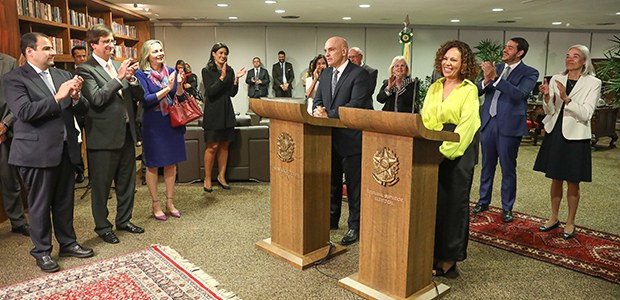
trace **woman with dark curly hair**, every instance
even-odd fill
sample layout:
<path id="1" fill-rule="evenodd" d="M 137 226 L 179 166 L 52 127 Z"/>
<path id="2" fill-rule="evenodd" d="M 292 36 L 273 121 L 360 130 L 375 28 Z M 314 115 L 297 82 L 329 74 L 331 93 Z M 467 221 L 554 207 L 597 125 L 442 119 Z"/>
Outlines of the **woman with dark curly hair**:
<path id="1" fill-rule="evenodd" d="M 438 149 L 444 158 L 439 167 L 438 183 L 433 276 L 457 276 L 456 263 L 465 259 L 468 242 L 469 216 L 469 197 L 472 183 L 476 153 L 474 149 L 474 137 L 480 126 L 479 104 L 477 87 L 472 81 L 476 76 L 478 72 L 473 53 L 468 45 L 460 41 L 454 40 L 447 42 L 440 47 L 436 54 L 434 67 L 436 71 L 441 72 L 443 76 L 429 87 L 421 113 L 424 125 L 429 129 L 452 131 L 459 134 L 460 138 L 459 142 L 443 142 Z"/>

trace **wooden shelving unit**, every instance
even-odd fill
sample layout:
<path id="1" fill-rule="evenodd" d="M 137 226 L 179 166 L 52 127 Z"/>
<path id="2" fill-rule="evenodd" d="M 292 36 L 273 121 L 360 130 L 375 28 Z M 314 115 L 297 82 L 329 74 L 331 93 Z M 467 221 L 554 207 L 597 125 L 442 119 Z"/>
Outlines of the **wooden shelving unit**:
<path id="1" fill-rule="evenodd" d="M 64 68 L 63 64 L 73 62 L 70 51 L 72 47 L 71 39 L 84 40 L 88 27 L 95 25 L 88 20 L 94 17 L 115 30 L 119 27 L 131 26 L 131 37 L 127 32 L 116 31 L 114 36 L 118 46 L 117 53 L 122 53 L 123 57 L 115 59 L 122 60 L 126 57 L 137 58 L 142 43 L 150 38 L 151 25 L 148 18 L 119 6 L 100 0 L 38 0 L 38 2 L 48 5 L 48 11 L 55 11 L 56 17 L 60 16 L 60 20 L 56 21 L 47 20 L 43 17 L 34 17 L 34 6 L 28 6 L 27 10 L 22 3 L 27 5 L 28 1 L 16 0 L 0 0 L 0 13 L 5 17 L 0 22 L 0 51 L 15 57 L 20 56 L 19 42 L 20 36 L 27 32 L 41 32 L 58 39 L 62 40 L 62 45 L 58 45 L 55 61 L 58 67 Z M 72 11 L 75 18 L 76 14 L 81 14 L 82 24 L 71 24 Z M 21 6 L 22 14 L 17 13 Z M 36 0 L 30 0 L 33 4 Z"/>

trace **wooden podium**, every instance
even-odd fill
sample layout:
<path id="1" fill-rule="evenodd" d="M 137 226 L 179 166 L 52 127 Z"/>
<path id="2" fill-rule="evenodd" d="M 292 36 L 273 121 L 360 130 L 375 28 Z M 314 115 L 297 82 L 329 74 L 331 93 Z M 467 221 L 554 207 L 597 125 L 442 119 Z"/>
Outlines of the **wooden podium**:
<path id="1" fill-rule="evenodd" d="M 270 163 L 271 237 L 256 243 L 258 248 L 289 263 L 300 270 L 310 267 L 316 262 L 324 258 L 333 256 L 346 252 L 346 247 L 330 245 L 329 237 L 330 184 L 331 168 L 331 127 L 344 127 L 337 119 L 314 118 L 307 113 L 305 101 L 265 99 L 250 99 L 250 107 L 257 115 L 270 118 Z"/>
<path id="2" fill-rule="evenodd" d="M 414 114 L 376 111 L 341 107 L 339 112 L 341 122 L 348 128 L 363 130 L 359 262 L 359 272 L 339 281 L 339 285 L 367 299 L 436 299 L 449 290 L 448 285 L 433 283 L 432 278 L 438 171 L 441 155 L 438 150 L 442 141 L 459 141 L 459 135 L 454 133 L 428 130 L 423 125 L 421 116 Z"/>

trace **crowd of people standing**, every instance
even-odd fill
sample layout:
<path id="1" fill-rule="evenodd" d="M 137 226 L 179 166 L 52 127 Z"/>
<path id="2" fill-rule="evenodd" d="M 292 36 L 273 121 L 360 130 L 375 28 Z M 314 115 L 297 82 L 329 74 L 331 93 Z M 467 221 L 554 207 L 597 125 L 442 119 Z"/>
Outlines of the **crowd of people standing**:
<path id="1" fill-rule="evenodd" d="M 259 57 L 252 58 L 252 68 L 235 70 L 228 64 L 229 48 L 225 43 L 215 43 L 209 53 L 209 59 L 202 71 L 202 94 L 197 75 L 180 59 L 173 67 L 167 66 L 163 43 L 157 39 L 143 42 L 138 62 L 130 58 L 120 62 L 113 59 L 115 41 L 111 28 L 97 24 L 86 32 L 86 41 L 92 53 L 87 59 L 84 46 L 73 50 L 76 63 L 73 73 L 54 68 L 55 52 L 47 36 L 41 33 L 28 33 L 21 36 L 20 47 L 26 62 L 22 67 L 6 55 L 0 56 L 0 113 L 0 172 L 5 210 L 10 220 L 13 232 L 29 236 L 35 246 L 31 253 L 42 272 L 55 272 L 61 268 L 52 257 L 52 229 L 60 247 L 59 255 L 83 258 L 94 255 L 94 251 L 79 244 L 73 228 L 73 186 L 80 178 L 80 130 L 84 127 L 92 191 L 91 207 L 95 232 L 104 242 L 114 244 L 120 242 L 113 229 L 139 234 L 145 230 L 132 222 L 135 186 L 135 146 L 142 142 L 146 184 L 152 201 L 152 215 L 156 220 L 165 221 L 170 217 L 181 218 L 181 211 L 174 203 L 176 165 L 186 159 L 184 127 L 172 127 L 169 110 L 175 103 L 196 97 L 204 106 L 205 171 L 204 192 L 213 193 L 212 179 L 224 190 L 232 189 L 226 179 L 229 146 L 234 140 L 235 115 L 232 99 L 238 93 L 240 80 L 245 76 L 249 98 L 267 97 L 270 82 L 276 97 L 291 97 L 295 73 L 281 50 L 269 76 Z M 433 275 L 450 276 L 456 272 L 456 263 L 467 258 L 469 218 L 469 199 L 477 153 L 475 147 L 480 141 L 482 153 L 479 201 L 470 213 L 477 214 L 489 209 L 493 181 L 498 160 L 502 171 L 501 201 L 503 222 L 513 222 L 512 209 L 516 199 L 516 167 L 519 142 L 527 132 L 525 118 L 527 99 L 539 78 L 539 72 L 522 61 L 530 46 L 524 38 L 516 37 L 508 40 L 502 52 L 502 63 L 483 62 L 478 66 L 470 46 L 458 40 L 449 41 L 440 46 L 435 56 L 434 71 L 442 76 L 429 87 L 422 108 L 416 102 L 417 90 L 407 59 L 401 56 L 394 57 L 375 99 L 384 105 L 382 110 L 403 113 L 419 113 L 427 129 L 458 132 L 460 142 L 443 142 L 438 150 L 443 157 L 439 169 Z M 566 240 L 574 237 L 580 182 L 591 182 L 590 123 L 602 84 L 594 75 L 589 50 L 582 44 L 568 48 L 565 62 L 566 70 L 540 85 L 546 117 L 543 121 L 547 133 L 533 168 L 551 179 L 551 214 L 539 231 L 550 231 L 560 226 L 558 212 L 563 193 L 563 182 L 567 182 L 568 218 L 562 235 Z M 350 47 L 344 38 L 335 36 L 326 40 L 324 52 L 311 59 L 304 83 L 309 115 L 319 118 L 339 118 L 339 106 L 371 109 L 379 71 L 365 64 L 361 48 Z M 330 228 L 337 229 L 340 221 L 344 177 L 348 195 L 348 228 L 340 243 L 347 246 L 359 241 L 362 131 L 345 128 L 333 128 L 332 140 Z M 29 224 L 19 203 L 20 179 L 28 189 Z M 117 200 L 114 221 L 109 220 L 108 200 L 113 182 Z M 157 191 L 160 167 L 163 171 L 166 201 L 163 209 Z M 211 173 L 217 160 L 217 174 Z M 483 79 L 475 81 L 480 70 Z M 486 98 L 481 106 L 478 96 Z"/>

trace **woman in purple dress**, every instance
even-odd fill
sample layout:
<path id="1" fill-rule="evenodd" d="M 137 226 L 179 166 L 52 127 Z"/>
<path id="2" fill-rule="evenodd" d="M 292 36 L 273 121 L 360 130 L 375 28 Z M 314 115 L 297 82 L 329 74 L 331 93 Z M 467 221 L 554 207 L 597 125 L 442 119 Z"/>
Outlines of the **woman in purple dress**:
<path id="1" fill-rule="evenodd" d="M 183 81 L 184 74 L 181 70 L 178 74 L 173 68 L 165 67 L 164 60 L 165 56 L 162 42 L 158 40 L 147 40 L 142 47 L 139 64 L 140 69 L 135 74 L 145 91 L 143 105 L 144 111 L 142 128 L 143 148 L 143 155 L 147 170 L 146 179 L 147 185 L 153 201 L 152 209 L 155 219 L 163 221 L 167 219 L 166 214 L 161 209 L 157 194 L 158 168 L 163 167 L 166 192 L 166 208 L 173 217 L 180 218 L 180 212 L 174 206 L 173 197 L 176 174 L 176 164 L 187 159 L 186 155 L 184 137 L 185 127 L 172 127 L 169 114 L 169 107 L 173 105 L 175 96 L 180 101 L 184 101 L 184 93 L 182 85 L 178 85 Z"/>

